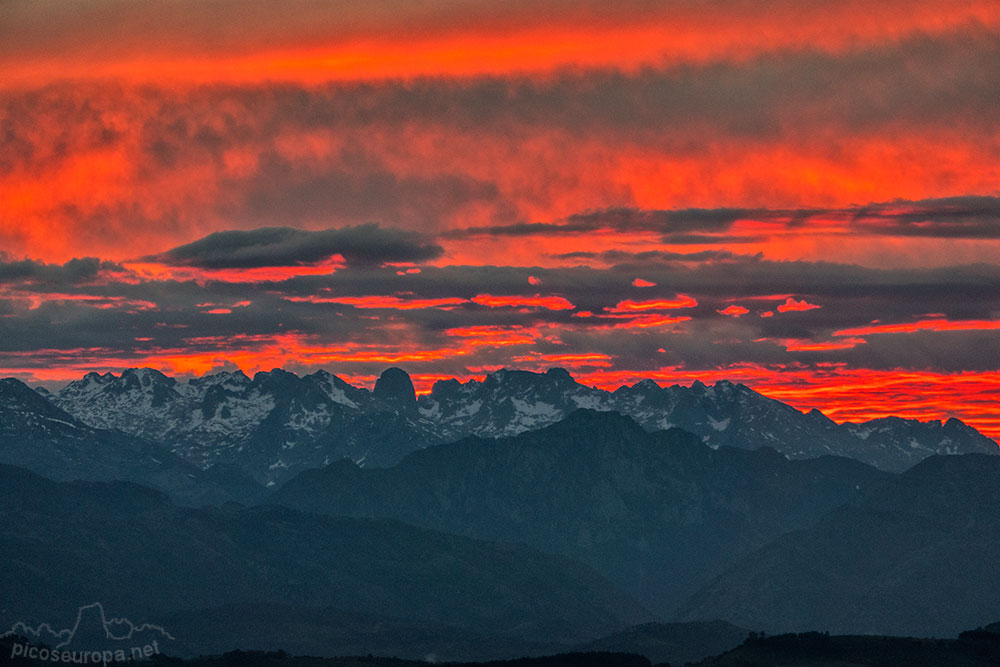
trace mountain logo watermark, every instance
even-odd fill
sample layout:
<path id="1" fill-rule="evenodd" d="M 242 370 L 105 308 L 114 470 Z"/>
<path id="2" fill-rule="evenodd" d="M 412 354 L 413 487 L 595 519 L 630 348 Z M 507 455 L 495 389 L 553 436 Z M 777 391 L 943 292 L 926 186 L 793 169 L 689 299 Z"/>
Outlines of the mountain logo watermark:
<path id="1" fill-rule="evenodd" d="M 18 639 L 11 646 L 10 658 L 55 663 L 68 663 L 98 665 L 144 660 L 160 653 L 175 638 L 162 627 L 148 623 L 137 624 L 126 618 L 108 618 L 101 603 L 95 602 L 78 608 L 76 619 L 71 628 L 57 630 L 48 623 L 43 623 L 33 626 L 23 622 L 16 622 L 10 629 L 0 635 L 0 639 L 12 637 Z"/>

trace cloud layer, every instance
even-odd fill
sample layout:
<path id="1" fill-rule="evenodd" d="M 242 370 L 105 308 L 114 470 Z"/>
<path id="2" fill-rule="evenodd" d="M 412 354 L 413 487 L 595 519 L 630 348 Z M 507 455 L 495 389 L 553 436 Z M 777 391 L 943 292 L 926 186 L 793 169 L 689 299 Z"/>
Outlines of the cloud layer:
<path id="1" fill-rule="evenodd" d="M 790 393 L 782 377 L 828 378 L 828 387 L 861 370 L 880 378 L 916 372 L 934 380 L 966 373 L 994 392 L 1000 385 L 994 364 L 1000 353 L 1000 267 L 987 265 L 930 269 L 875 269 L 831 263 L 770 261 L 759 256 L 704 253 L 631 258 L 620 252 L 609 266 L 541 267 L 454 265 L 436 266 L 420 259 L 439 255 L 437 245 L 398 229 L 367 226 L 308 233 L 284 228 L 220 233 L 159 255 L 159 261 L 121 265 L 89 259 L 57 265 L 25 260 L 0 262 L 0 329 L 5 367 L 0 372 L 38 380 L 69 379 L 89 370 L 148 365 L 173 373 L 199 374 L 237 365 L 249 372 L 280 366 L 305 372 L 322 366 L 348 377 L 370 378 L 388 364 L 404 365 L 420 379 L 453 375 L 464 377 L 502 366 L 567 366 L 602 385 L 612 386 L 646 376 L 674 378 L 685 372 L 739 377 Z M 978 407 L 983 397 L 971 392 L 964 403 L 931 404 L 909 414 L 957 414 L 990 430 L 991 417 Z M 883 408 L 855 406 L 844 414 L 861 416 L 891 412 L 891 401 Z M 334 252 L 345 260 L 333 267 L 327 261 Z M 805 397 L 807 407 L 824 403 Z M 295 271 L 319 266 L 315 273 Z"/>
<path id="2" fill-rule="evenodd" d="M 138 86 L 129 83 L 67 82 L 0 91 L 2 123 L 0 240 L 13 252 L 60 261 L 85 253 L 123 260 L 194 241 L 213 231 L 281 226 L 315 230 L 376 222 L 423 233 L 477 227 L 506 235 L 571 230 L 663 231 L 671 244 L 754 243 L 782 258 L 820 255 L 800 239 L 774 238 L 774 230 L 821 238 L 828 230 L 891 237 L 910 260 L 936 254 L 938 264 L 976 252 L 965 240 L 997 241 L 998 140 L 994 129 L 1000 121 L 1000 42 L 987 26 L 971 22 L 935 35 L 922 34 L 835 50 L 763 51 L 751 58 L 677 64 L 662 68 L 561 70 L 542 77 L 524 74 L 337 82 Z M 873 262 L 858 245 L 837 243 L 835 260 Z"/>
<path id="3" fill-rule="evenodd" d="M 406 364 L 422 387 L 443 374 L 465 377 L 501 366 L 568 365 L 590 382 L 607 387 L 649 376 L 665 382 L 726 377 L 743 380 L 803 407 L 820 407 L 843 419 L 898 412 L 909 416 L 961 416 L 997 435 L 1000 292 L 1000 4 L 986 0 L 787 0 L 757 1 L 433 0 L 160 2 L 35 0 L 0 3 L 0 363 L 5 373 L 52 382 L 95 371 L 148 364 L 174 373 L 200 374 L 217 368 L 324 367 L 364 382 L 388 364 Z"/>

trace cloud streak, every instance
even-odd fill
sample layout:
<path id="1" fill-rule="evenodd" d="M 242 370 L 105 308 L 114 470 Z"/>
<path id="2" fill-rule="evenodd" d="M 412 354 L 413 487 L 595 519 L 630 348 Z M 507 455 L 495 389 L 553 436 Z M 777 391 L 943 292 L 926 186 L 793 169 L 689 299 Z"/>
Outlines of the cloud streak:
<path id="1" fill-rule="evenodd" d="M 836 53 L 857 43 L 898 39 L 900 35 L 933 34 L 971 24 L 996 27 L 1000 20 L 995 4 L 984 0 L 959 2 L 904 0 L 877 8 L 857 0 L 813 2 L 806 6 L 787 0 L 771 1 L 766 12 L 743 0 L 729 0 L 708 6 L 689 0 L 669 4 L 632 0 L 616 3 L 548 1 L 504 3 L 501 7 L 477 2 L 436 1 L 403 6 L 390 0 L 341 2 L 330 6 L 308 0 L 294 0 L 277 7 L 261 0 L 204 3 L 193 0 L 142 6 L 122 0 L 98 0 L 82 5 L 66 5 L 58 0 L 0 4 L 0 60 L 14 85 L 68 77 L 112 77 L 129 81 L 176 82 L 287 80 L 307 82 L 438 75 L 463 76 L 511 71 L 547 72 L 568 66 L 634 68 L 729 59 L 749 59 L 763 52 L 809 47 Z"/>

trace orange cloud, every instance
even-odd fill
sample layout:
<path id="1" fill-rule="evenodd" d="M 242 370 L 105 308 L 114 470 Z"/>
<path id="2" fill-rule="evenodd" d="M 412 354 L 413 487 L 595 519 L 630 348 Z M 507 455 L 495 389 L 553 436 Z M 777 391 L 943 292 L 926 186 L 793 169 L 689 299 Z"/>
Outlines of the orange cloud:
<path id="1" fill-rule="evenodd" d="M 480 326 L 458 327 L 445 330 L 445 336 L 464 339 L 464 345 L 470 348 L 481 347 L 501 347 L 530 344 L 534 343 L 541 335 L 537 328 L 517 326 L 508 327 L 487 325 Z"/>
<path id="2" fill-rule="evenodd" d="M 944 319 L 929 319 L 912 323 L 890 324 L 881 325 L 875 324 L 870 326 L 851 328 L 835 331 L 834 336 L 860 336 L 878 334 L 888 334 L 911 333 L 926 331 L 942 332 L 947 331 L 958 331 L 995 330 L 1000 329 L 1000 321 L 994 320 L 959 320 L 951 321 Z"/>
<path id="3" fill-rule="evenodd" d="M 614 308 L 608 310 L 608 312 L 615 313 L 630 313 L 654 310 L 664 310 L 682 308 L 690 308 L 695 307 L 699 304 L 695 299 L 687 295 L 679 294 L 673 299 L 662 299 L 641 301 L 625 300 L 618 302 Z"/>
<path id="4" fill-rule="evenodd" d="M 282 298 L 289 301 L 318 304 L 341 304 L 348 305 L 361 309 L 382 309 L 409 310 L 431 308 L 448 308 L 468 303 L 468 300 L 461 298 L 419 299 L 403 299 L 392 296 L 335 297 L 310 295 L 308 296 L 287 296 Z"/>
<path id="5" fill-rule="evenodd" d="M 621 329 L 643 329 L 668 326 L 679 323 L 691 320 L 693 318 L 682 316 L 643 315 L 626 319 L 626 320 L 617 322 L 611 325 L 612 328 Z"/>
<path id="6" fill-rule="evenodd" d="M 851 349 L 859 345 L 867 344 L 866 340 L 862 338 L 854 337 L 839 341 L 823 341 L 817 342 L 806 339 L 787 338 L 777 339 L 771 339 L 765 338 L 757 339 L 753 342 L 773 341 L 781 345 L 789 352 L 800 352 L 831 351 Z"/>
<path id="7" fill-rule="evenodd" d="M 575 309 L 574 305 L 563 297 L 551 296 L 544 297 L 540 295 L 530 296 L 496 296 L 488 294 L 480 294 L 471 299 L 474 303 L 492 308 L 503 307 L 532 308 L 538 308 L 557 311 Z"/>
<path id="8" fill-rule="evenodd" d="M 973 23 L 996 27 L 1000 13 L 990 1 L 903 0 L 878 7 L 856 0 L 802 4 L 784 0 L 770 4 L 766 13 L 747 3 L 672 3 L 668 6 L 623 2 L 614 8 L 593 3 L 516 3 L 500 8 L 478 4 L 422 3 L 411 8 L 378 2 L 337 4 L 337 11 L 314 4 L 283 3 L 281 12 L 263 2 L 174 3 L 158 6 L 95 2 L 88 10 L 58 11 L 47 5 L 0 7 L 0 21 L 7 24 L 5 57 L 1 61 L 9 85 L 30 85 L 69 78 L 103 78 L 156 83 L 169 80 L 197 83 L 273 80 L 309 82 L 430 76 L 468 76 L 516 71 L 544 73 L 567 67 L 616 67 L 624 69 L 729 59 L 749 59 L 763 52 L 805 48 L 836 52 L 863 42 L 884 42 L 912 34 L 935 34 Z M 109 12 L 115 15 L 115 31 L 107 30 Z M 210 30 L 211 40 L 199 38 Z"/>
<path id="9" fill-rule="evenodd" d="M 658 254 L 724 251 L 790 261 L 815 260 L 901 267 L 995 263 L 1000 247 L 986 220 L 965 237 L 922 238 L 929 226 L 919 206 L 886 204 L 864 221 L 853 213 L 868 203 L 996 194 L 1000 171 L 995 92 L 1000 5 L 994 0 L 816 0 L 774 0 L 763 13 L 757 3 L 561 0 L 545 3 L 405 3 L 371 0 L 324 5 L 310 0 L 141 3 L 94 0 L 67 11 L 55 0 L 0 4 L 3 146 L 0 150 L 0 244 L 9 254 L 62 262 L 78 255 L 133 260 L 227 229 L 282 225 L 314 230 L 373 221 L 439 236 L 445 252 L 425 266 L 393 265 L 399 278 L 447 265 L 549 268 L 619 263 L 614 251 L 637 262 L 622 275 L 641 275 Z M 150 365 L 172 372 L 202 373 L 232 362 L 249 371 L 284 365 L 348 364 L 357 377 L 373 378 L 371 365 L 400 362 L 433 367 L 427 381 L 452 360 L 468 370 L 492 368 L 503 349 L 514 348 L 527 363 L 587 364 L 614 377 L 614 362 L 580 344 L 561 355 L 515 349 L 555 336 L 555 328 L 472 326 L 450 328 L 434 343 L 415 330 L 384 329 L 403 315 L 354 314 L 380 341 L 331 345 L 303 335 L 188 339 L 184 345 L 128 353 L 100 348 L 3 353 L 13 372 L 68 379 L 81 370 Z M 802 405 L 815 395 L 844 416 L 898 409 L 907 414 L 932 414 L 939 390 L 947 410 L 1000 430 L 983 401 L 998 385 L 986 376 L 744 366 L 691 371 L 660 369 L 661 376 L 742 377 Z M 707 221 L 720 209 L 793 211 L 759 220 L 749 213 L 705 229 L 584 228 L 525 237 L 454 233 L 456 229 L 518 223 L 570 224 L 576 214 L 613 209 L 701 209 Z M 118 280 L 220 282 L 228 297 L 213 297 L 199 312 L 224 316 L 247 303 L 231 296 L 238 286 L 333 274 L 346 268 L 342 256 L 322 263 L 278 268 L 200 269 L 132 260 Z M 603 310 L 572 312 L 572 336 L 604 329 L 666 329 L 691 319 L 664 311 L 698 306 L 696 299 L 679 293 L 675 299 L 625 300 Z M 998 329 L 996 321 L 923 316 L 917 321 L 836 330 L 837 340 L 773 339 L 788 352 L 829 352 L 864 345 L 866 335 Z M 401 292 L 386 296 L 294 296 L 293 301 L 401 311 L 454 308 L 488 317 L 517 318 L 520 313 L 471 308 L 465 298 L 409 298 Z M 153 301 L 59 291 L 42 296 L 26 291 L 4 293 L 18 310 L 63 301 L 98 309 L 154 310 Z M 471 302 L 486 308 L 517 309 L 535 318 L 576 308 L 565 296 L 478 294 Z M 742 317 L 752 300 L 764 300 L 759 317 L 821 308 L 792 293 L 730 299 L 720 314 Z M 31 359 L 47 359 L 51 369 L 25 370 Z M 899 377 L 916 383 L 912 401 Z M 654 282 L 636 277 L 633 287 L 654 287 Z M 795 209 L 827 211 L 799 218 Z"/>
<path id="10" fill-rule="evenodd" d="M 777 306 L 777 311 L 782 313 L 787 312 L 799 312 L 822 308 L 818 305 L 809 303 L 804 300 L 797 300 L 790 297 L 785 300 L 785 302 Z"/>
<path id="11" fill-rule="evenodd" d="M 665 327 L 684 322 L 690 321 L 692 317 L 682 316 L 674 316 L 662 314 L 623 314 L 595 315 L 586 311 L 578 315 L 582 318 L 579 325 L 588 329 L 646 329 L 658 327 Z"/>
<path id="12" fill-rule="evenodd" d="M 748 309 L 744 307 L 735 305 L 730 305 L 724 309 L 720 309 L 716 311 L 721 314 L 738 318 L 743 315 L 749 313 Z"/>
<path id="13" fill-rule="evenodd" d="M 531 354 L 514 357 L 511 361 L 521 367 L 540 368 L 554 364 L 570 369 L 586 367 L 612 367 L 612 357 L 608 355 L 599 353 L 591 353 L 589 354 Z"/>
<path id="14" fill-rule="evenodd" d="M 100 309 L 119 309 L 123 312 L 133 312 L 143 310 L 154 310 L 160 307 L 156 303 L 142 299 L 132 299 L 121 296 L 112 296 L 78 293 L 42 292 L 34 292 L 23 290 L 0 288 L 0 298 L 4 298 L 24 302 L 29 310 L 36 310 L 45 304 L 65 303 L 72 302 Z"/>
<path id="15" fill-rule="evenodd" d="M 346 267 L 343 257 L 335 256 L 323 262 L 309 265 L 242 268 L 210 269 L 197 267 L 175 266 L 154 262 L 125 262 L 124 266 L 135 274 L 136 278 L 144 280 L 166 280 L 193 281 L 202 285 L 208 282 L 249 283 L 282 282 L 296 277 L 328 275 Z"/>
<path id="16" fill-rule="evenodd" d="M 0 369 L 0 373 L 19 376 L 33 381 L 71 380 L 93 370 L 122 370 L 138 366 L 155 368 L 169 374 L 201 375 L 236 365 L 249 374 L 274 368 L 305 367 L 319 368 L 333 364 L 361 364 L 394 365 L 444 361 L 470 355 L 477 345 L 501 345 L 510 343 L 498 338 L 460 346 L 426 347 L 404 342 L 393 345 L 352 343 L 337 345 L 322 344 L 303 334 L 292 333 L 281 335 L 246 335 L 190 338 L 185 347 L 141 349 L 128 354 L 105 348 L 82 348 L 63 350 L 35 350 L 30 353 L 4 353 L 10 359 Z M 46 359 L 52 368 L 31 368 L 11 362 L 27 358 Z M 527 344 L 535 341 L 526 337 Z"/>
<path id="17" fill-rule="evenodd" d="M 163 89 L 154 93 L 95 86 L 48 89 L 31 109 L 31 123 L 19 123 L 18 132 L 31 132 L 29 146 L 0 184 L 6 215 L 0 218 L 0 240 L 10 252 L 59 262 L 82 254 L 122 260 L 153 253 L 221 229 L 268 224 L 277 215 L 288 215 L 282 223 L 310 229 L 372 220 L 441 229 L 492 224 L 498 219 L 557 221 L 585 210 L 627 205 L 649 209 L 732 206 L 845 206 L 853 203 L 994 192 L 1000 170 L 994 154 L 1000 147 L 995 135 L 957 118 L 954 128 L 930 122 L 863 128 L 844 127 L 837 115 L 798 119 L 801 129 L 752 138 L 707 121 L 673 125 L 647 137 L 645 132 L 602 122 L 581 138 L 571 114 L 544 125 L 509 110 L 493 123 L 478 122 L 460 99 L 439 114 L 415 113 L 402 120 L 364 120 L 355 109 L 337 133 L 282 120 L 281 102 L 273 100 L 266 85 L 253 89 L 261 104 L 250 104 L 237 92 Z M 722 247 L 784 259 L 819 259 L 880 265 L 891 258 L 903 265 L 947 263 L 952 256 L 988 262 L 1000 249 L 994 240 L 894 238 L 873 242 L 869 236 L 853 234 L 849 220 L 828 220 L 790 230 L 746 220 L 703 244 L 671 245 L 655 233 L 586 232 L 573 239 L 468 238 L 443 240 L 448 254 L 439 261 L 547 266 L 567 264 L 551 255 L 596 247 L 695 251 Z M 364 103 L 365 93 L 353 90 L 320 93 L 304 88 L 316 105 L 353 108 Z M 228 148 L 214 149 L 199 137 L 170 135 L 176 125 L 194 128 Z M 313 192 L 328 211 L 282 199 L 304 191 Z M 364 146 L 360 159 L 370 175 L 344 160 L 354 146 Z M 342 196 L 331 198 L 329 182 L 341 182 Z M 278 160 L 280 182 L 269 171 Z M 372 194 L 372 183 L 389 190 Z M 376 88 L 370 96 L 394 95 Z M 93 140 L 107 134 L 108 146 Z M 582 77 L 568 94 L 587 83 Z M 227 129 L 227 116 L 237 129 Z"/>

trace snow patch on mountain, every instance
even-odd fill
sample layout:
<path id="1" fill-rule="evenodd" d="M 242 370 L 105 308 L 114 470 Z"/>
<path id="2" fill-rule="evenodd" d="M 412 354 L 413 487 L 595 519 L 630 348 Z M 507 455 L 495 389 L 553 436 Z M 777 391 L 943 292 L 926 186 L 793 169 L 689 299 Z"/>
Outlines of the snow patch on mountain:
<path id="1" fill-rule="evenodd" d="M 725 431 L 729 426 L 731 422 L 732 418 L 730 417 L 721 420 L 717 420 L 709 416 L 708 419 L 709 423 L 714 430 L 719 431 Z"/>

